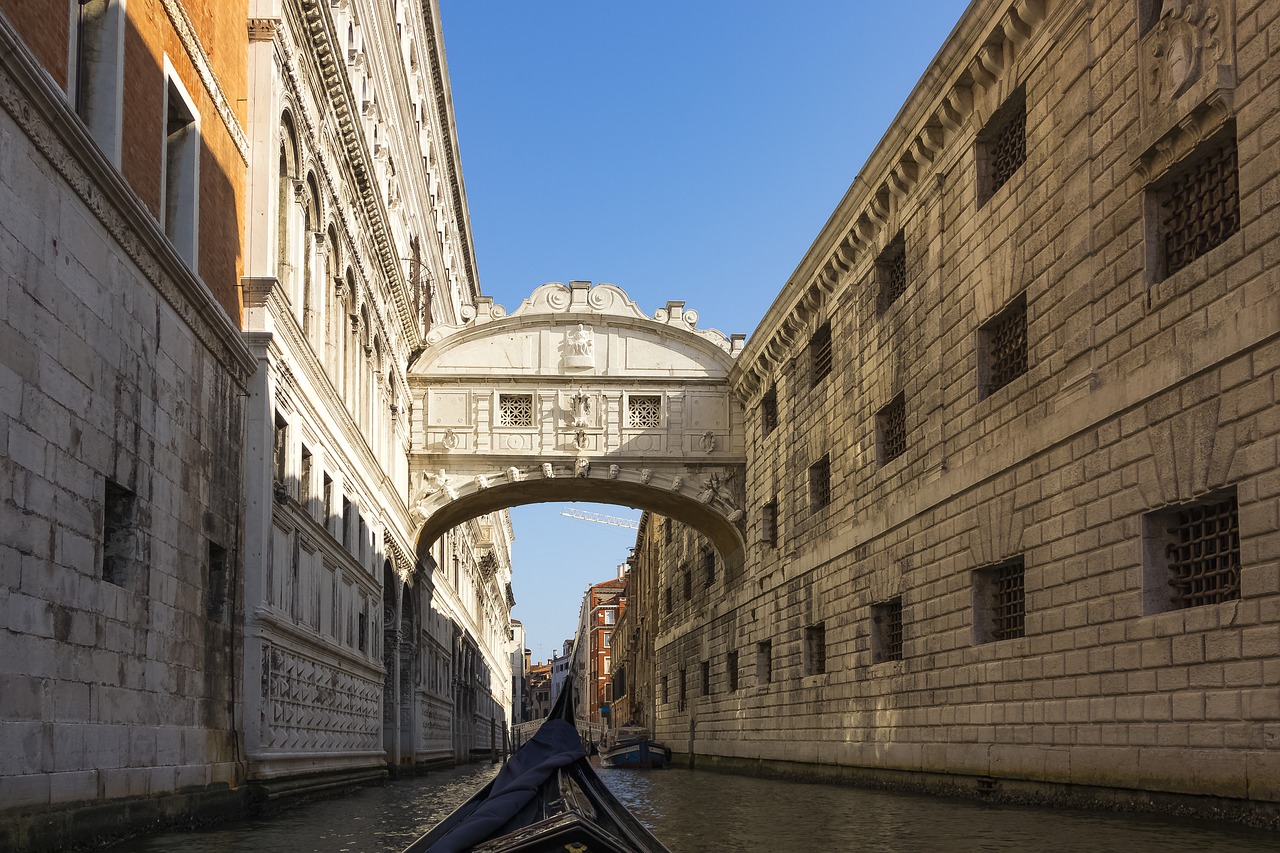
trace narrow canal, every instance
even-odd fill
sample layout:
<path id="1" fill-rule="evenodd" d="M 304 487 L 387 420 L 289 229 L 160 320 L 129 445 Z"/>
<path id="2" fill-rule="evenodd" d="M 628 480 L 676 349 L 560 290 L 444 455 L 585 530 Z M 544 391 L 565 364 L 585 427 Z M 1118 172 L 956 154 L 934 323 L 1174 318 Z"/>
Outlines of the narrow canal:
<path id="1" fill-rule="evenodd" d="M 975 851 L 1015 851 L 1019 853 L 1089 851 L 1211 851 L 1225 853 L 1280 850 L 1280 835 L 1226 825 L 1184 821 L 1165 817 L 991 805 L 967 800 L 760 779 L 678 769 L 650 773 L 606 769 L 600 773 L 614 791 L 676 853 L 712 851 L 775 852 L 780 850 L 957 853 Z M 493 767 L 473 765 L 305 805 L 272 818 L 224 825 L 213 830 L 162 834 L 140 838 L 112 847 L 110 853 L 378 853 L 398 851 L 455 807 L 496 772 Z"/>

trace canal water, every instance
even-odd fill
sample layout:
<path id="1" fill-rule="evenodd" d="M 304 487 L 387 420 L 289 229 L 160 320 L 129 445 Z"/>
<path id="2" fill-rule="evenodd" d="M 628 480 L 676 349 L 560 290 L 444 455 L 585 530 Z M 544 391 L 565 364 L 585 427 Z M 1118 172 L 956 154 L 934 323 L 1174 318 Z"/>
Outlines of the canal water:
<path id="1" fill-rule="evenodd" d="M 961 853 L 997 851 L 1073 853 L 1079 851 L 1231 853 L 1280 850 L 1280 834 L 1211 823 L 1192 822 L 1155 816 L 993 805 L 969 800 L 742 777 L 676 768 L 657 772 L 601 770 L 601 775 L 615 793 L 675 853 L 722 851 L 760 853 L 792 850 L 823 851 Z M 224 825 L 212 830 L 161 834 L 135 839 L 111 848 L 111 853 L 387 853 L 401 850 L 491 778 L 495 767 L 472 765 L 304 805 L 272 818 Z"/>

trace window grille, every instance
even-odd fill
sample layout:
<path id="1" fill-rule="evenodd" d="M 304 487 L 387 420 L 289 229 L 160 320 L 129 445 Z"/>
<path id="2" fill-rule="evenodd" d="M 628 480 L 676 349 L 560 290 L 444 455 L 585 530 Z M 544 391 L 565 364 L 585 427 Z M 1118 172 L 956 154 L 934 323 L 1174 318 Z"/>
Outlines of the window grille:
<path id="1" fill-rule="evenodd" d="M 735 693 L 738 689 L 738 680 L 739 654 L 737 650 L 728 651 L 726 666 L 728 678 L 728 690 Z"/>
<path id="2" fill-rule="evenodd" d="M 879 435 L 879 464 L 883 465 L 901 455 L 906 448 L 905 398 L 901 392 L 877 414 L 877 424 Z"/>
<path id="3" fill-rule="evenodd" d="M 684 667 L 679 670 L 679 687 L 678 710 L 682 711 L 685 710 L 687 693 L 687 671 Z"/>
<path id="4" fill-rule="evenodd" d="M 529 394 L 499 394 L 498 426 L 507 427 L 531 427 L 533 423 L 533 396 Z"/>
<path id="5" fill-rule="evenodd" d="M 809 469 L 810 505 L 812 510 L 816 511 L 827 506 L 831 501 L 831 481 L 829 457 L 825 456 L 811 465 Z"/>
<path id="6" fill-rule="evenodd" d="M 833 357 L 832 352 L 832 339 L 830 322 L 826 322 L 815 331 L 810 340 L 809 345 L 812 385 L 816 386 L 824 378 L 831 373 Z"/>
<path id="7" fill-rule="evenodd" d="M 804 661 L 806 675 L 816 675 L 825 673 L 825 626 L 822 622 L 805 628 Z"/>
<path id="8" fill-rule="evenodd" d="M 990 120 L 980 136 L 987 167 L 986 189 L 983 195 L 984 201 L 994 195 L 1018 170 L 1027 159 L 1026 132 L 1026 108 L 1024 91 L 1019 90 Z"/>
<path id="9" fill-rule="evenodd" d="M 976 571 L 974 579 L 975 605 L 975 641 L 985 642 L 1024 637 L 1025 594 L 1023 557 L 1019 557 L 1001 564 Z"/>
<path id="10" fill-rule="evenodd" d="M 763 434 L 768 437 L 778 426 L 778 417 L 776 387 L 770 387 L 761 400 L 760 408 Z"/>
<path id="11" fill-rule="evenodd" d="M 901 597 L 873 606 L 873 624 L 875 631 L 876 646 L 873 650 L 873 663 L 902 660 L 903 652 L 902 604 Z"/>
<path id="12" fill-rule="evenodd" d="M 704 548 L 702 554 L 702 558 L 704 573 L 704 582 L 706 587 L 710 587 L 714 584 L 716 571 L 715 570 L 715 552 L 709 548 Z"/>
<path id="13" fill-rule="evenodd" d="M 671 587 L 667 587 L 664 591 L 665 595 L 665 611 L 670 614 L 673 610 L 673 595 Z"/>
<path id="14" fill-rule="evenodd" d="M 880 284 L 879 307 L 882 312 L 906 292 L 908 284 L 907 263 L 904 233 L 899 232 L 877 259 L 876 272 Z"/>
<path id="15" fill-rule="evenodd" d="M 1163 535 L 1163 557 L 1168 566 L 1164 577 L 1169 589 L 1170 602 L 1173 608 L 1186 608 L 1240 599 L 1240 537 L 1237 496 L 1233 494 L 1224 499 L 1199 502 L 1152 515 L 1156 535 Z"/>
<path id="16" fill-rule="evenodd" d="M 686 600 L 691 600 L 692 596 L 692 580 L 691 571 L 686 567 L 683 571 L 683 584 L 684 596 Z"/>
<path id="17" fill-rule="evenodd" d="M 711 695 L 710 661 L 704 661 L 701 663 L 702 675 L 702 689 L 703 695 Z"/>
<path id="18" fill-rule="evenodd" d="M 778 544 L 778 502 L 776 497 L 764 505 L 762 513 L 763 540 L 771 547 L 776 548 Z"/>
<path id="19" fill-rule="evenodd" d="M 661 406 L 661 397 L 656 395 L 633 395 L 628 398 L 628 426 L 632 428 L 651 428 L 660 426 Z"/>
<path id="20" fill-rule="evenodd" d="M 1165 276 L 1172 275 L 1222 243 L 1238 231 L 1240 220 L 1239 205 L 1237 148 L 1234 133 L 1226 133 L 1203 152 L 1199 152 L 1170 179 L 1162 196 L 1160 211 L 1164 272 Z"/>
<path id="21" fill-rule="evenodd" d="M 986 390 L 984 396 L 988 396 L 1028 371 L 1027 321 L 1025 294 L 1020 296 L 984 329 L 987 372 Z"/>

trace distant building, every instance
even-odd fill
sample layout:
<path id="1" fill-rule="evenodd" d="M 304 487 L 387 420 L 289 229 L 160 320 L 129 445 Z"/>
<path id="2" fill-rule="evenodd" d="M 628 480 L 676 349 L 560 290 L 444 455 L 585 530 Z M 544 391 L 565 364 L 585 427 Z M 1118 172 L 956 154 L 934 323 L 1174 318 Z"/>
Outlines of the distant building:
<path id="1" fill-rule="evenodd" d="M 582 603 L 572 662 L 570 667 L 578 692 L 577 719 L 587 723 L 607 725 L 611 716 L 612 686 L 610 682 L 612 667 L 611 645 L 617 618 L 626 607 L 626 564 L 619 567 L 619 576 L 589 587 Z"/>
<path id="2" fill-rule="evenodd" d="M 539 720 L 545 717 L 550 709 L 552 700 L 551 681 L 551 665 L 548 663 L 531 665 L 529 672 L 529 695 L 530 701 L 529 720 Z"/>
<path id="3" fill-rule="evenodd" d="M 555 701 L 559 694 L 560 690 L 568 678 L 571 664 L 574 645 L 574 639 L 565 639 L 562 644 L 562 649 L 560 655 L 553 655 L 549 662 L 551 669 L 551 702 Z"/>

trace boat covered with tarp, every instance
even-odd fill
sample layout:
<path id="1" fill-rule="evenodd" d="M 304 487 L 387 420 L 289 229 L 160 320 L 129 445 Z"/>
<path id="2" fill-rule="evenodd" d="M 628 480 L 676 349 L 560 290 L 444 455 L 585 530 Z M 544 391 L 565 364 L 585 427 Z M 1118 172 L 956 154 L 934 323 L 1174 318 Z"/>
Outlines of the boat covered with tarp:
<path id="1" fill-rule="evenodd" d="M 411 844 L 403 853 L 545 853 L 581 850 L 596 853 L 670 853 L 608 789 L 590 765 L 574 719 L 572 688 L 565 687 L 546 721 L 532 738 L 515 751 L 494 779 L 426 834 Z"/>
<path id="2" fill-rule="evenodd" d="M 672 755 L 670 748 L 652 739 L 649 729 L 639 726 L 628 724 L 619 728 L 615 734 L 599 747 L 601 766 L 613 768 L 649 769 L 663 768 L 669 765 Z"/>

